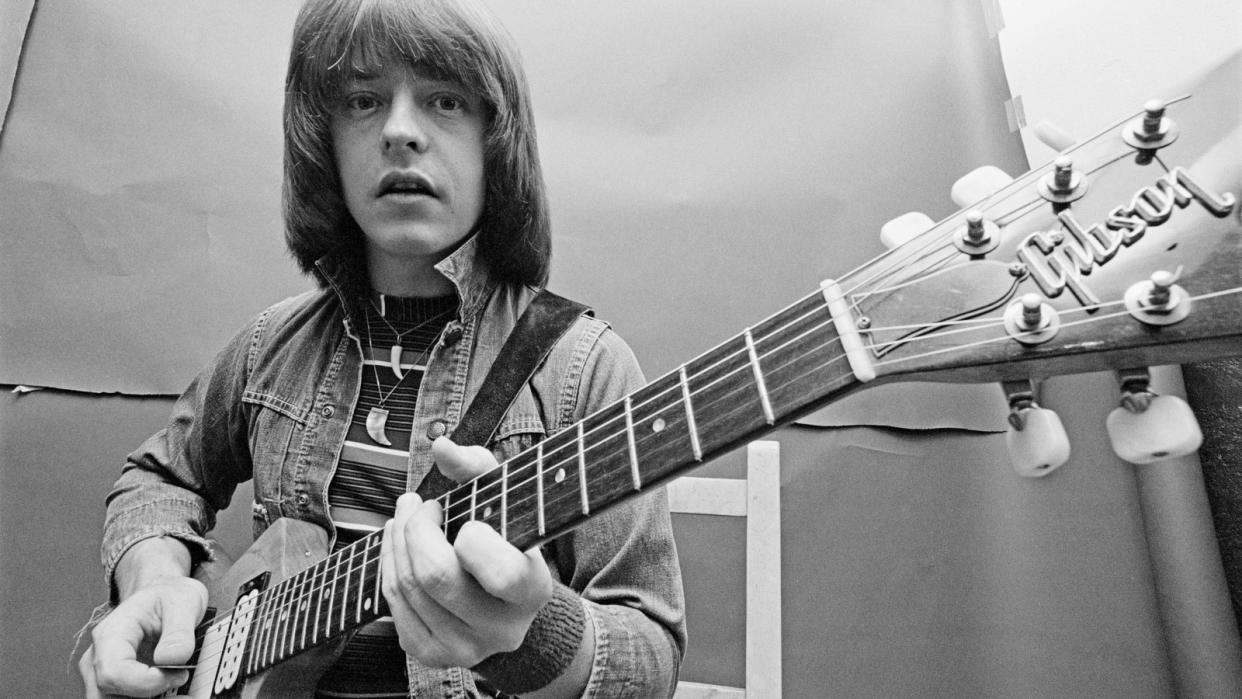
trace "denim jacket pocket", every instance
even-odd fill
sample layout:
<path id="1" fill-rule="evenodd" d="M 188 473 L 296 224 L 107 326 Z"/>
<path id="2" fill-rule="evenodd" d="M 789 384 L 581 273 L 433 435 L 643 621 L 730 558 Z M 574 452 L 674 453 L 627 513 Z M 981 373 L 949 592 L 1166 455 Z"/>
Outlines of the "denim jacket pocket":
<path id="1" fill-rule="evenodd" d="M 280 509 L 286 492 L 291 490 L 297 456 L 296 447 L 309 419 L 309 410 L 269 393 L 247 390 L 241 399 L 249 406 L 250 440 L 253 468 L 254 502 L 252 510 L 254 517 L 254 536 L 261 534 L 271 522 L 283 515 Z"/>
<path id="2" fill-rule="evenodd" d="M 532 447 L 546 437 L 546 433 L 541 422 L 536 416 L 509 421 L 507 418 L 499 427 L 491 443 L 490 447 L 498 462 L 503 462 Z"/>

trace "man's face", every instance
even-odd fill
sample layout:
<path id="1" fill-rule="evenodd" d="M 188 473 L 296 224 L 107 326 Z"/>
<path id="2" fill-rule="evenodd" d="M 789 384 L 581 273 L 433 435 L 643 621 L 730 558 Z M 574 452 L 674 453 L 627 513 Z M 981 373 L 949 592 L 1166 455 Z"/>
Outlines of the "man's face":
<path id="1" fill-rule="evenodd" d="M 401 269 L 410 274 L 435 274 L 430 268 L 464 241 L 481 215 L 485 192 L 483 150 L 485 125 L 484 102 L 459 84 L 433 79 L 418 69 L 400 63 L 371 74 L 359 74 L 347 82 L 331 117 L 331 134 L 346 206 L 365 235 L 367 254 L 372 271 Z"/>

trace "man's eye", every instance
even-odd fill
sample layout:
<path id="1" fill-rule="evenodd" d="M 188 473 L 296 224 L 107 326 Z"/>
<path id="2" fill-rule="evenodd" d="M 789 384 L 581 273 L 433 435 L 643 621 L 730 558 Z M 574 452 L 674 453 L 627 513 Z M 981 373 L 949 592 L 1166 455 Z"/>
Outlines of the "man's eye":
<path id="1" fill-rule="evenodd" d="M 434 100 L 435 107 L 443 111 L 450 112 L 459 111 L 464 108 L 464 101 L 459 98 L 452 96 L 445 95 L 439 96 Z"/>
<path id="2" fill-rule="evenodd" d="M 373 96 L 364 94 L 350 96 L 346 100 L 346 106 L 353 111 L 370 111 L 376 108 L 379 103 Z"/>

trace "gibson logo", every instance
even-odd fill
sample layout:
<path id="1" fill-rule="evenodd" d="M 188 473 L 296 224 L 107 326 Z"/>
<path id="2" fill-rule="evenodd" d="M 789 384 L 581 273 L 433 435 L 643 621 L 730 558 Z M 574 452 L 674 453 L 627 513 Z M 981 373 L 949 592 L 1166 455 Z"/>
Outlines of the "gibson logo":
<path id="1" fill-rule="evenodd" d="M 1175 208 L 1186 208 L 1192 200 L 1197 201 L 1213 215 L 1222 218 L 1229 215 L 1235 203 L 1235 197 L 1229 193 L 1218 195 L 1208 190 L 1194 180 L 1186 170 L 1177 166 L 1157 181 L 1137 192 L 1127 205 L 1116 207 L 1109 211 L 1103 224 L 1097 223 L 1085 228 L 1069 210 L 1059 212 L 1058 218 L 1064 230 L 1031 233 L 1019 246 L 1017 257 L 1031 273 L 1032 277 L 1047 297 L 1055 298 L 1068 288 L 1083 306 L 1097 306 L 1101 300 L 1083 284 L 1082 276 L 1111 260 L 1122 247 L 1128 247 L 1143 236 L 1149 226 L 1159 226 L 1169 219 Z"/>

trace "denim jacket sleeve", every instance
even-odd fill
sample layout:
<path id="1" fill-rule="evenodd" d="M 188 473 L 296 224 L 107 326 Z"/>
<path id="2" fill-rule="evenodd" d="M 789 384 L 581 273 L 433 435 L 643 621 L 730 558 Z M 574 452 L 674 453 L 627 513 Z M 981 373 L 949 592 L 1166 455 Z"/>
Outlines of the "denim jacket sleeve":
<path id="1" fill-rule="evenodd" d="M 249 354 L 266 313 L 239 334 L 205 367 L 176 401 L 168 425 L 141 444 L 127 459 L 121 474 L 107 498 L 107 510 L 101 550 L 106 582 L 111 586 L 116 565 L 125 552 L 137 542 L 147 538 L 168 535 L 187 543 L 196 561 L 206 558 L 211 550 L 205 534 L 214 527 L 217 511 L 227 506 L 237 484 L 250 478 L 251 468 L 242 398 Z"/>
<path id="2" fill-rule="evenodd" d="M 670 522 L 666 491 L 661 488 L 590 519 L 587 523 L 553 542 L 552 559 L 563 582 L 580 594 L 594 627 L 595 659 L 584 697 L 654 697 L 672 695 L 686 642 L 682 583 Z M 604 406 L 616 402 L 645 383 L 631 349 L 601 321 L 593 320 L 595 330 L 580 336 L 568 362 L 558 401 L 562 411 L 552 419 L 553 432 L 563 428 Z"/>

